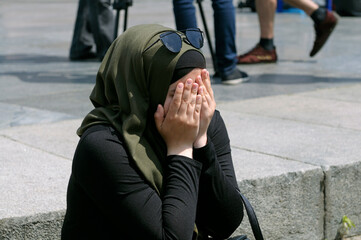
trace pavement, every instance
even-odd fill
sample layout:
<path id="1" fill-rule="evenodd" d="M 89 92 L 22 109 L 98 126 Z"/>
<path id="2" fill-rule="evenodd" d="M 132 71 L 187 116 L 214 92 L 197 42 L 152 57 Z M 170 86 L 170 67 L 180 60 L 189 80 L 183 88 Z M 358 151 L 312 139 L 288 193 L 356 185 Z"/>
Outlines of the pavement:
<path id="1" fill-rule="evenodd" d="M 356 26 L 361 25 L 361 18 L 341 17 L 334 33 L 319 54 L 313 58 L 308 57 L 314 38 L 312 22 L 305 14 L 276 14 L 275 39 L 279 61 L 275 64 L 268 64 L 238 67 L 252 76 L 250 82 L 234 86 L 225 86 L 214 80 L 213 86 L 218 108 L 226 123 L 231 141 L 236 174 L 241 191 L 248 197 L 256 211 L 265 239 L 318 239 L 335 239 L 343 215 L 349 217 L 356 225 L 348 234 L 352 236 L 361 235 L 361 50 L 360 45 L 361 33 Z M 92 108 L 89 98 L 100 62 L 69 62 L 68 54 L 77 8 L 77 0 L 44 0 L 20 1 L 2 0 L 0 4 L 0 201 L 0 239 L 59 239 L 62 221 L 66 204 L 66 189 L 71 169 L 71 162 L 78 139 L 75 133 L 83 118 Z M 157 23 L 174 28 L 171 2 L 164 0 L 139 0 L 129 9 L 128 26 L 146 23 Z M 259 37 L 257 15 L 249 11 L 237 9 L 237 49 L 240 54 L 253 47 Z M 212 37 L 213 31 L 211 1 L 203 3 Z M 251 235 L 250 227 L 245 219 L 234 234 L 245 233 Z M 213 69 L 207 41 L 203 50 L 208 60 L 207 65 L 212 74 Z M 122 28 L 123 14 L 119 26 Z M 203 28 L 200 17 L 199 26 Z"/>

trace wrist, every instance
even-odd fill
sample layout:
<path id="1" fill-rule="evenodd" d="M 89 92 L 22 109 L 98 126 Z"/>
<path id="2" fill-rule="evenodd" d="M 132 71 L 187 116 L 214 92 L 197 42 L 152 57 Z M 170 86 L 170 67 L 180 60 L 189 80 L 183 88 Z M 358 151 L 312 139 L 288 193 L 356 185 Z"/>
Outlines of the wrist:
<path id="1" fill-rule="evenodd" d="M 167 155 L 168 156 L 173 155 L 177 155 L 184 156 L 189 158 L 193 158 L 193 150 L 192 146 L 182 146 L 180 147 L 168 148 Z"/>
<path id="2" fill-rule="evenodd" d="M 207 143 L 207 134 L 203 134 L 203 135 L 196 139 L 196 140 L 193 145 L 194 148 L 200 148 L 204 147 Z"/>

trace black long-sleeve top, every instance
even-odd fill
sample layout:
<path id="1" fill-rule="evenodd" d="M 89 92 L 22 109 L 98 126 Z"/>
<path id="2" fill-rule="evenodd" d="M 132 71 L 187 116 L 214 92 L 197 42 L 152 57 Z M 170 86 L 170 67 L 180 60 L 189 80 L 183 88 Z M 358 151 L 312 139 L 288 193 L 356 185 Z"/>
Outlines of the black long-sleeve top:
<path id="1" fill-rule="evenodd" d="M 164 193 L 161 198 L 143 177 L 128 154 L 123 140 L 119 133 L 110 126 L 102 125 L 96 125 L 89 128 L 82 136 L 77 147 L 73 161 L 72 172 L 69 182 L 67 196 L 67 209 L 62 230 L 62 239 L 122 239 L 151 240 L 172 239 L 191 240 L 195 222 L 198 229 L 217 239 L 225 239 L 237 228 L 243 217 L 243 206 L 239 194 L 231 157 L 231 153 L 228 135 L 223 120 L 217 110 L 208 128 L 208 144 L 202 148 L 193 150 L 193 159 L 176 155 L 168 156 L 166 160 L 168 164 L 164 178 Z"/>

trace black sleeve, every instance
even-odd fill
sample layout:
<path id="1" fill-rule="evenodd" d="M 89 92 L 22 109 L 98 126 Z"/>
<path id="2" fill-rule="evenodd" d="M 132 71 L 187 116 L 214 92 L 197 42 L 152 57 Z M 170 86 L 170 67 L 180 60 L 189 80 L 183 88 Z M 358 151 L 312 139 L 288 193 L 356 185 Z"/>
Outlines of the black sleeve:
<path id="1" fill-rule="evenodd" d="M 181 156 L 171 156 L 167 157 L 168 168 L 164 177 L 164 193 L 162 199 L 144 179 L 134 164 L 129 158 L 120 137 L 103 130 L 91 133 L 82 138 L 74 159 L 72 175 L 77 183 L 91 199 L 95 206 L 106 219 L 110 219 L 117 236 L 123 236 L 119 239 L 179 239 L 188 240 L 192 238 L 196 214 L 196 207 L 198 196 L 198 188 L 202 165 L 200 162 Z"/>
<path id="2" fill-rule="evenodd" d="M 203 166 L 200 180 L 197 216 L 196 224 L 210 235 L 216 238 L 225 239 L 234 232 L 241 222 L 243 217 L 243 204 L 238 192 L 238 188 L 232 161 L 230 143 L 226 128 L 220 113 L 216 111 L 208 129 L 208 140 L 207 145 L 199 149 L 194 149 L 194 158 L 203 163 Z"/>

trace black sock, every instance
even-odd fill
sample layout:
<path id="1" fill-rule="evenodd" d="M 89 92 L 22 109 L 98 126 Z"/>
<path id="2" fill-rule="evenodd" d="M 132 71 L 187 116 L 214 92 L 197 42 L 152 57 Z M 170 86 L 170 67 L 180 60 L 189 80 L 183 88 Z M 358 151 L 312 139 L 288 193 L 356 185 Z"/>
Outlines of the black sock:
<path id="1" fill-rule="evenodd" d="M 274 49 L 273 38 L 270 39 L 266 38 L 261 38 L 259 43 L 264 49 L 268 50 L 272 50 Z"/>
<path id="2" fill-rule="evenodd" d="M 325 8 L 323 8 L 319 7 L 318 9 L 313 12 L 310 16 L 314 22 L 315 24 L 319 24 L 320 23 L 326 18 L 327 12 Z"/>

